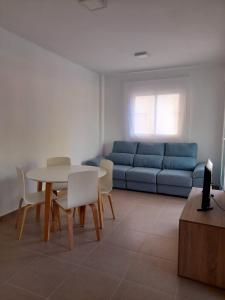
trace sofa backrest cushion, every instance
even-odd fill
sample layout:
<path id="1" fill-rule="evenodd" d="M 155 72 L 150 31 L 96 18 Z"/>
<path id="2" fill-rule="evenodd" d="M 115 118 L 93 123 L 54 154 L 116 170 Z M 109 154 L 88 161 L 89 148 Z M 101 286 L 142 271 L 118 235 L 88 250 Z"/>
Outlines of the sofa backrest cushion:
<path id="1" fill-rule="evenodd" d="M 142 143 L 142 142 L 138 144 L 137 154 L 150 155 L 159 155 L 163 156 L 164 155 L 164 151 L 165 145 L 164 143 Z"/>
<path id="2" fill-rule="evenodd" d="M 166 143 L 165 150 L 165 156 L 185 157 L 191 157 L 196 158 L 197 156 L 197 144 L 195 143 Z"/>
<path id="3" fill-rule="evenodd" d="M 137 149 L 137 153 L 134 157 L 134 167 L 138 167 L 155 168 L 161 169 L 163 160 L 164 150 L 165 146 L 164 143 L 146 143 L 140 142 Z"/>
<path id="4" fill-rule="evenodd" d="M 165 155 L 163 161 L 163 168 L 166 169 L 171 169 L 182 170 L 193 171 L 196 165 L 197 149 L 197 144 L 195 143 L 167 143 L 166 146 L 165 151 Z"/>
<path id="5" fill-rule="evenodd" d="M 119 165 L 128 165 L 133 166 L 134 154 L 124 153 L 110 153 L 110 154 L 106 156 L 106 160 L 107 159 L 111 160 L 114 164 Z"/>
<path id="6" fill-rule="evenodd" d="M 187 171 L 193 171 L 196 165 L 196 159 L 192 157 L 171 157 L 165 156 L 163 160 L 163 168 L 166 169 L 184 170 Z"/>
<path id="7" fill-rule="evenodd" d="M 120 141 L 115 141 L 113 145 L 113 147 L 112 152 L 115 153 L 124 153 L 135 154 L 137 150 L 137 147 L 138 143 L 136 142 Z"/>

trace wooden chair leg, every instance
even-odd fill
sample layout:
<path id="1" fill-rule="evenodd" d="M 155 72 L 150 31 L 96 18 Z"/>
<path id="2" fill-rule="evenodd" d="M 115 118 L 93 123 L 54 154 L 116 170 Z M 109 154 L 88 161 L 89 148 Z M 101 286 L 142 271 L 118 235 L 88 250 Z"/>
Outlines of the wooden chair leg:
<path id="1" fill-rule="evenodd" d="M 60 210 L 59 205 L 58 207 L 57 203 L 53 203 L 52 212 L 52 231 L 55 232 L 56 230 L 60 230 L 61 232 L 61 225 Z"/>
<path id="2" fill-rule="evenodd" d="M 74 208 L 73 211 L 73 219 L 75 219 L 76 213 L 77 208 Z"/>
<path id="3" fill-rule="evenodd" d="M 51 210 L 51 221 L 50 228 L 51 232 L 55 232 L 57 226 L 56 222 L 56 218 L 55 207 L 54 203 L 52 203 Z"/>
<path id="4" fill-rule="evenodd" d="M 96 207 L 95 204 L 90 204 L 91 209 L 92 209 L 94 223 L 95 225 L 96 235 L 98 242 L 100 239 L 100 234 L 99 225 L 98 216 L 98 212 Z"/>
<path id="5" fill-rule="evenodd" d="M 19 206 L 18 207 L 16 220 L 15 227 L 17 229 L 19 225 L 20 217 L 21 213 L 21 209 L 23 201 L 23 199 L 20 199 Z"/>
<path id="6" fill-rule="evenodd" d="M 86 206 L 81 206 L 80 208 L 79 206 L 79 210 L 80 222 L 80 226 L 83 227 L 85 223 L 86 208 Z"/>
<path id="7" fill-rule="evenodd" d="M 105 196 L 101 195 L 101 199 L 102 211 L 102 215 L 104 212 L 104 197 Z"/>
<path id="8" fill-rule="evenodd" d="M 74 246 L 73 228 L 73 214 L 71 209 L 66 211 L 67 221 L 68 238 L 69 244 L 69 249 L 72 250 Z"/>
<path id="9" fill-rule="evenodd" d="M 21 240 L 22 235 L 24 227 L 26 217 L 27 213 L 28 210 L 30 206 L 26 206 L 20 209 L 22 210 L 21 214 L 21 222 L 18 233 L 18 240 Z"/>
<path id="10" fill-rule="evenodd" d="M 79 207 L 77 208 L 79 219 L 79 223 L 81 227 L 82 219 L 82 211 L 81 207 Z"/>
<path id="11" fill-rule="evenodd" d="M 40 204 L 36 206 L 36 222 L 39 223 L 40 223 L 41 208 L 41 204 Z M 37 185 L 37 190 L 38 192 L 42 191 L 42 182 L 38 182 Z"/>
<path id="12" fill-rule="evenodd" d="M 56 210 L 56 214 L 58 225 L 59 230 L 61 231 L 62 229 L 61 218 L 60 209 L 60 208 L 57 204 Z"/>
<path id="13" fill-rule="evenodd" d="M 36 207 L 36 222 L 39 223 L 40 223 L 41 208 L 41 204 L 38 204 Z"/>
<path id="14" fill-rule="evenodd" d="M 112 196 L 110 192 L 108 195 L 108 197 L 109 201 L 112 213 L 113 218 L 115 221 L 115 215 L 113 206 L 112 201 Z"/>
<path id="15" fill-rule="evenodd" d="M 103 223 L 103 217 L 102 206 L 101 201 L 102 203 L 102 196 L 99 192 L 98 200 L 98 204 L 97 202 L 98 206 L 98 210 L 99 224 L 100 229 L 103 229 L 104 224 Z"/>
<path id="16" fill-rule="evenodd" d="M 86 211 L 86 206 L 83 206 L 83 216 L 82 225 L 84 226 L 85 225 Z"/>
<path id="17" fill-rule="evenodd" d="M 52 213 L 52 220 L 51 231 L 54 232 L 57 230 L 56 211 L 56 205 L 58 205 L 54 203 L 54 200 L 53 202 L 51 211 Z"/>

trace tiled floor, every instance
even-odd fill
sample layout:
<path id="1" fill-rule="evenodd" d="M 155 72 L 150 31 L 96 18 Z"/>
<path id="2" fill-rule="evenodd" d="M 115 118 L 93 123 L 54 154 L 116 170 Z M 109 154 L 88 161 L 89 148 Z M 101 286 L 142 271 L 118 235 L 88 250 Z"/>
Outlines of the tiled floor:
<path id="1" fill-rule="evenodd" d="M 14 214 L 0 219 L 0 300 L 36 300 L 40 299 L 61 300 L 99 300 L 103 299 L 124 300 L 162 300 L 166 299 L 181 300 L 214 300 L 225 299 L 225 292 L 221 290 L 212 288 L 195 282 L 177 277 L 178 220 L 185 203 L 185 199 L 159 195 L 116 190 L 112 193 L 117 217 L 115 221 L 112 221 L 108 203 L 105 203 L 105 227 L 102 233 L 102 238 L 100 242 L 95 241 L 95 233 L 93 227 L 90 210 L 87 215 L 86 225 L 84 229 L 75 224 L 75 232 L 74 236 L 76 245 L 73 251 L 67 251 L 67 238 L 64 224 L 62 232 L 51 234 L 51 241 L 47 243 L 41 241 L 42 225 L 34 223 L 34 216 L 32 212 L 28 217 L 22 241 L 17 241 L 14 227 L 15 219 Z"/>

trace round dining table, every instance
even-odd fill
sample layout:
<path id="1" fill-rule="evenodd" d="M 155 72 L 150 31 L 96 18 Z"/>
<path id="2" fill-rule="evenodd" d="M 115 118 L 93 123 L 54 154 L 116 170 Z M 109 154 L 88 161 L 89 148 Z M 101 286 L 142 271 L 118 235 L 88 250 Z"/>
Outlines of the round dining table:
<path id="1" fill-rule="evenodd" d="M 38 182 L 37 188 L 38 192 L 42 190 L 42 184 L 44 183 L 46 184 L 45 191 L 45 202 L 44 225 L 44 241 L 48 241 L 50 237 L 50 222 L 51 218 L 52 196 L 52 185 L 55 183 L 68 183 L 68 176 L 73 173 L 91 170 L 98 170 L 98 177 L 100 178 L 106 175 L 107 171 L 104 169 L 99 167 L 79 165 L 80 166 L 56 166 L 37 168 L 31 170 L 26 173 L 26 178 Z M 103 227 L 103 223 L 102 208 L 100 191 L 99 190 L 98 201 L 98 207 L 100 227 L 101 228 Z M 36 219 L 40 221 L 40 206 L 39 206 L 36 213 Z"/>

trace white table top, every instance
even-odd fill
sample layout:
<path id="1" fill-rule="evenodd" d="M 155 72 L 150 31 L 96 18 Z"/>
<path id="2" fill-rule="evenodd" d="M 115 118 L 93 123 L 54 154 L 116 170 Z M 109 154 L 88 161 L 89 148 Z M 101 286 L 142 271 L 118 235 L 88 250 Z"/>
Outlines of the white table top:
<path id="1" fill-rule="evenodd" d="M 100 178 L 106 175 L 107 171 L 105 169 L 97 167 L 91 166 L 87 166 L 81 165 L 83 166 L 57 166 L 38 168 L 34 169 L 27 172 L 26 175 L 27 178 L 36 181 L 57 183 L 68 182 L 68 178 L 69 174 L 78 172 L 82 171 L 93 170 L 98 170 L 98 177 Z"/>

